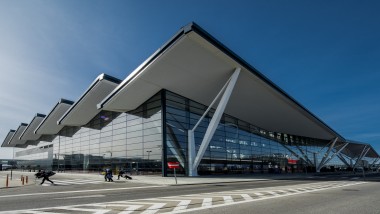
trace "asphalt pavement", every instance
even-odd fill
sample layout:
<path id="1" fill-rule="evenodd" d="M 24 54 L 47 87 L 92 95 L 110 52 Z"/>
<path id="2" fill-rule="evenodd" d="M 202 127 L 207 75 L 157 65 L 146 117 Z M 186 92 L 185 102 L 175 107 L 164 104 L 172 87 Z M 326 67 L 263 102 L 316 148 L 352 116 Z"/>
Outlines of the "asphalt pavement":
<path id="1" fill-rule="evenodd" d="M 232 175 L 199 176 L 195 177 L 164 177 L 157 175 L 132 175 L 133 180 L 126 180 L 131 183 L 141 183 L 159 185 L 187 185 L 196 184 L 219 183 L 238 182 L 242 182 L 277 179 L 302 179 L 325 178 L 325 175 L 318 175 L 308 173 L 310 174 L 254 174 Z M 21 187 L 29 185 L 35 185 L 39 184 L 40 180 L 36 180 L 34 176 L 35 172 L 18 171 L 12 170 L 14 171 L 0 171 L 0 188 L 10 188 Z M 79 179 L 104 180 L 104 175 L 92 173 L 58 173 L 51 178 L 52 180 L 60 178 L 65 179 Z M 361 175 L 348 174 L 345 176 L 355 176 L 361 179 Z M 118 177 L 114 174 L 114 181 Z M 8 177 L 8 185 L 7 182 L 7 175 Z M 329 175 L 333 177 L 335 175 Z M 337 175 L 341 177 L 343 175 Z M 370 175 L 366 176 L 370 178 Z"/>

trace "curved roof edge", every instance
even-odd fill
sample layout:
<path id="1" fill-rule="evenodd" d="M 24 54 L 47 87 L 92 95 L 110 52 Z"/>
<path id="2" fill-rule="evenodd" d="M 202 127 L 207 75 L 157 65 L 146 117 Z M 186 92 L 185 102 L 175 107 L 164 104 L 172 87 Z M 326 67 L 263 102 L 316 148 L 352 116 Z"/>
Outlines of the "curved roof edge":
<path id="1" fill-rule="evenodd" d="M 169 47 L 178 39 L 184 35 L 183 32 L 183 28 L 178 32 L 167 42 L 160 48 L 157 50 L 147 59 L 133 71 L 128 76 L 128 77 L 121 82 L 109 95 L 100 102 L 97 106 L 98 109 L 102 109 L 105 103 L 106 103 L 119 91 L 126 85 L 136 76 L 147 66 L 153 61 Z"/>
<path id="2" fill-rule="evenodd" d="M 75 103 L 74 102 L 71 106 L 65 113 L 57 122 L 58 125 L 61 125 L 62 122 L 70 113 L 80 102 L 82 100 L 83 100 L 86 95 L 95 87 L 97 83 L 103 80 L 107 80 L 116 84 L 120 84 L 122 81 L 119 79 L 111 76 L 104 73 L 102 73 L 92 82 L 90 86 Z"/>
<path id="3" fill-rule="evenodd" d="M 15 136 L 17 135 L 21 135 L 22 131 L 23 132 L 28 125 L 27 123 L 21 123 L 14 134 L 10 139 L 8 143 L 9 144 L 11 144 L 12 141 L 16 142 L 11 145 L 23 144 L 27 141 L 24 142 L 23 140 L 21 140 L 17 137 Z M 23 127 L 25 127 L 21 132 L 20 134 L 18 134 L 22 128 Z M 18 139 L 15 139 L 16 138 Z"/>
<path id="4" fill-rule="evenodd" d="M 1 146 L 2 147 L 10 147 L 12 146 L 8 146 L 10 145 L 8 144 L 10 140 L 13 136 L 15 134 L 16 130 L 11 129 L 6 136 Z"/>
<path id="5" fill-rule="evenodd" d="M 59 105 L 59 104 L 63 103 L 66 104 L 71 105 L 75 102 L 65 99 L 61 98 L 58 102 L 53 108 L 45 117 L 42 121 L 34 131 L 34 134 L 37 134 L 37 130 L 40 129 L 40 128 L 44 122 L 45 122 L 48 117 L 49 119 L 49 117 Z"/>
<path id="6" fill-rule="evenodd" d="M 37 113 L 33 118 L 31 121 L 22 133 L 19 138 L 21 141 L 22 139 L 22 138 L 25 134 L 36 119 L 36 118 L 41 117 L 39 118 L 44 118 L 47 116 L 44 114 Z M 33 133 L 34 135 L 34 130 L 32 131 Z"/>
<path id="7" fill-rule="evenodd" d="M 146 67 L 165 51 L 168 48 L 181 37 L 192 31 L 195 32 L 201 36 L 206 40 L 219 49 L 227 55 L 250 71 L 260 79 L 284 96 L 294 103 L 306 112 L 313 118 L 324 126 L 342 140 L 346 139 L 334 130 L 305 107 L 298 102 L 292 97 L 252 66 L 236 54 L 231 50 L 225 46 L 215 38 L 194 22 L 191 23 L 181 28 L 173 37 L 154 53 L 138 67 L 114 90 L 101 102 L 97 106 L 98 110 L 99 109 L 103 108 L 106 103 L 111 100 L 113 96 L 117 93 L 125 86 Z"/>

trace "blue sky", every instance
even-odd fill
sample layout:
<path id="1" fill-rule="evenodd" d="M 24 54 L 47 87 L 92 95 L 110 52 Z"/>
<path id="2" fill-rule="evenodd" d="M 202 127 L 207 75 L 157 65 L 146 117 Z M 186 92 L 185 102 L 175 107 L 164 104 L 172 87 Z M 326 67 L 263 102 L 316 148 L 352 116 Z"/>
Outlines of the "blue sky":
<path id="1" fill-rule="evenodd" d="M 36 113 L 48 113 L 60 98 L 76 100 L 101 72 L 123 79 L 134 69 L 169 39 L 183 26 L 194 21 L 232 50 L 265 75 L 345 138 L 370 143 L 380 152 L 380 27 L 380 1 L 329 1 L 325 0 L 319 1 L 261 1 L 207 1 L 201 0 L 183 1 L 167 0 L 127 1 L 105 1 L 85 0 L 77 1 L 1 0 L 0 5 L 0 136 L 1 143 L 10 129 L 16 129 L 21 122 L 29 123 Z M 11 157 L 12 150 L 2 148 L 0 152 L 0 159 Z"/>

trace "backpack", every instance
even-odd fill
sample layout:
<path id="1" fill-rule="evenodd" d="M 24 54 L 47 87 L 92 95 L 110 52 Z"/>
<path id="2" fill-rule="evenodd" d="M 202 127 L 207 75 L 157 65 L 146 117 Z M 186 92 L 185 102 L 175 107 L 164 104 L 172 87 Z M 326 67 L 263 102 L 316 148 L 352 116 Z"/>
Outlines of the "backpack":
<path id="1" fill-rule="evenodd" d="M 43 176 L 43 172 L 37 172 L 36 174 L 35 172 L 35 177 L 38 178 L 42 178 Z"/>
<path id="2" fill-rule="evenodd" d="M 46 175 L 49 177 L 55 175 L 56 173 L 52 171 L 48 171 L 47 173 L 46 171 Z"/>

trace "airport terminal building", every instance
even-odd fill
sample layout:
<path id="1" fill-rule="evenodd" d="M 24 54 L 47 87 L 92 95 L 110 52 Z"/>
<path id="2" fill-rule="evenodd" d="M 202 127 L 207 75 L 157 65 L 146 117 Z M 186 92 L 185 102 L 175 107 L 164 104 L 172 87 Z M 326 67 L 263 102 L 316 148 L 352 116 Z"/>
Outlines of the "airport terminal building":
<path id="1" fill-rule="evenodd" d="M 270 173 L 290 173 L 335 171 L 344 170 L 351 171 L 357 168 L 372 170 L 378 167 L 379 155 L 371 145 L 346 139 L 335 131 L 258 71 L 218 41 L 195 23 L 191 23 L 183 28 L 135 70 L 123 81 L 105 74 L 100 74 L 76 102 L 60 99 L 48 114 L 36 114 L 29 123 L 21 123 L 18 129 L 10 130 L 1 146 L 23 148 L 14 153 L 18 168 L 29 169 L 50 169 L 58 171 L 97 172 L 105 167 L 110 167 L 116 171 L 122 168 L 137 174 L 159 174 L 170 177 L 174 171 L 167 166 L 168 162 L 178 162 L 180 166 L 176 173 L 185 176 L 193 176 L 211 174 Z"/>

